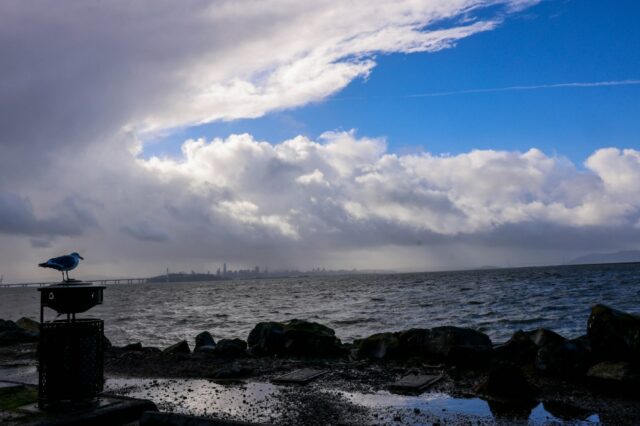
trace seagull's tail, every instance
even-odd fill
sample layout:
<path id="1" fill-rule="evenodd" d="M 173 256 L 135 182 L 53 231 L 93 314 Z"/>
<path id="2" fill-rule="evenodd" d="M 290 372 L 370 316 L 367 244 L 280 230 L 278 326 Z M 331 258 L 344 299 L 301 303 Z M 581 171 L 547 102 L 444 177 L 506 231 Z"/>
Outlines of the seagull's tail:
<path id="1" fill-rule="evenodd" d="M 47 268 L 51 268 L 51 265 L 46 262 L 38 264 L 39 267 Z"/>

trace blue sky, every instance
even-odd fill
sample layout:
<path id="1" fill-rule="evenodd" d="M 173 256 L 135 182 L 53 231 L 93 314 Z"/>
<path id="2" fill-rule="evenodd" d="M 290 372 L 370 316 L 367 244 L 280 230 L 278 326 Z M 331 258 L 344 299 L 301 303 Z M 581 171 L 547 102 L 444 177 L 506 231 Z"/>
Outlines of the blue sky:
<path id="1" fill-rule="evenodd" d="M 598 148 L 611 146 L 634 148 L 640 144 L 640 85 L 569 88 L 544 88 L 533 90 L 460 94 L 440 97 L 406 97 L 414 94 L 564 83 L 632 80 L 640 78 L 640 3 L 629 0 L 612 2 L 567 0 L 563 1 L 547 1 L 507 18 L 499 28 L 460 40 L 456 47 L 432 53 L 377 55 L 376 66 L 367 80 L 357 79 L 329 100 L 289 110 L 269 113 L 261 118 L 209 123 L 176 131 L 147 145 L 144 155 L 176 155 L 184 139 L 225 137 L 232 133 L 252 133 L 256 138 L 275 143 L 300 134 L 315 138 L 324 131 L 356 129 L 359 136 L 385 136 L 390 152 L 404 153 L 424 150 L 435 154 L 468 152 L 473 149 L 526 150 L 535 146 L 549 155 L 566 156 L 579 165 Z"/>

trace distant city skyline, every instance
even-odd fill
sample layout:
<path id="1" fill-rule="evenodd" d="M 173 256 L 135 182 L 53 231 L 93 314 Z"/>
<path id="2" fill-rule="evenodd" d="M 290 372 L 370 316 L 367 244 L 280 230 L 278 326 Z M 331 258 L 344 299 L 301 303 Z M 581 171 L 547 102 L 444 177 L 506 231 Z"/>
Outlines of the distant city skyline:
<path id="1" fill-rule="evenodd" d="M 0 54 L 5 65 L 0 70 L 0 271 L 6 281 L 45 281 L 49 273 L 36 267 L 40 260 L 77 251 L 85 258 L 77 273 L 88 277 L 151 276 L 169 266 L 178 270 L 210 270 L 212 265 L 267 265 L 273 269 L 386 269 L 409 271 L 554 264 L 588 254 L 640 250 L 640 18 L 640 3 L 629 0 L 612 2 L 517 0 L 388 1 L 376 0 L 298 2 L 283 0 L 242 3 L 185 1 L 178 3 L 78 3 L 62 0 L 52 9 L 28 1 L 0 3 Z"/>

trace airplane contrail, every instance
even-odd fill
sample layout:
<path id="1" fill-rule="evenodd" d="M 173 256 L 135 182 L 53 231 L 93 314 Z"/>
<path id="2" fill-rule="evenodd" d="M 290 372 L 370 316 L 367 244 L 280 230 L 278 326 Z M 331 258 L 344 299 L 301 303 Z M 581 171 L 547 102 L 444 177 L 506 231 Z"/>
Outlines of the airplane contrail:
<path id="1" fill-rule="evenodd" d="M 600 82 L 577 82 L 535 85 L 528 85 L 512 86 L 493 88 L 458 90 L 454 91 L 438 92 L 425 93 L 406 95 L 402 97 L 406 98 L 433 97 L 451 96 L 456 95 L 498 92 L 515 91 L 521 91 L 541 89 L 568 88 L 573 88 L 619 86 L 640 85 L 640 80 L 629 79 L 631 80 L 598 81 Z"/>

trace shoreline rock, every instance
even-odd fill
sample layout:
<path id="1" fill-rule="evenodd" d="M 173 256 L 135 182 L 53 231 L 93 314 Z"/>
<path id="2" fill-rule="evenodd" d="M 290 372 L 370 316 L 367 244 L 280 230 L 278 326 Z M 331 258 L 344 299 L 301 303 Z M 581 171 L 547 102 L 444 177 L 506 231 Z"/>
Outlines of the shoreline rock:
<path id="1" fill-rule="evenodd" d="M 597 304 L 592 308 L 587 327 L 587 335 L 592 343 L 594 352 L 599 359 L 613 361 L 632 361 L 640 359 L 640 316 L 617 310 L 601 304 Z"/>

